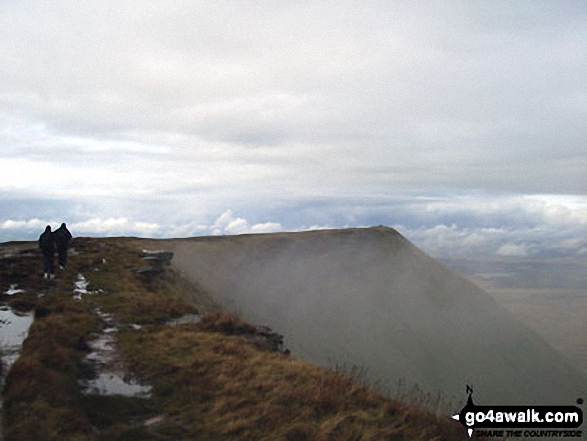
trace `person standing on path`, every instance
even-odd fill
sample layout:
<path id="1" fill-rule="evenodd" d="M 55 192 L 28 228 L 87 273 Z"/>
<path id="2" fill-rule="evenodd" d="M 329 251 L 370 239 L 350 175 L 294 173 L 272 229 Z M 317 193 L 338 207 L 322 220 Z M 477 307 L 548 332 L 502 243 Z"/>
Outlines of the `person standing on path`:
<path id="1" fill-rule="evenodd" d="M 67 251 L 69 243 L 72 238 L 71 234 L 67 228 L 65 223 L 62 223 L 60 227 L 52 233 L 54 237 L 58 253 L 58 261 L 61 270 L 65 267 L 67 259 Z"/>
<path id="2" fill-rule="evenodd" d="M 44 277 L 46 280 L 49 276 L 52 280 L 55 278 L 54 261 L 55 244 L 53 234 L 50 226 L 46 226 L 45 232 L 41 234 L 39 238 L 39 246 L 42 252 L 43 257 Z"/>

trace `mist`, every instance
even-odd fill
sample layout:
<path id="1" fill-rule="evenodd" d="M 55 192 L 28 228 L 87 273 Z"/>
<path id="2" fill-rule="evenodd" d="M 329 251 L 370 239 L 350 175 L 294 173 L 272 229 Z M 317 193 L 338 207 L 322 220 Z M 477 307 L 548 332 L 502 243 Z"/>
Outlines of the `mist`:
<path id="1" fill-rule="evenodd" d="M 477 286 L 425 254 L 394 230 L 383 227 L 373 228 L 196 238 L 166 242 L 176 252 L 172 264 L 189 280 L 207 293 L 223 307 L 255 323 L 268 325 L 285 336 L 285 343 L 294 356 L 327 366 L 360 367 L 366 370 L 368 379 L 394 389 L 400 380 L 408 384 L 417 384 L 427 392 L 440 392 L 449 399 L 464 398 L 465 384 L 474 384 L 476 400 L 502 404 L 568 404 L 574 402 L 587 381 L 578 370 Z"/>

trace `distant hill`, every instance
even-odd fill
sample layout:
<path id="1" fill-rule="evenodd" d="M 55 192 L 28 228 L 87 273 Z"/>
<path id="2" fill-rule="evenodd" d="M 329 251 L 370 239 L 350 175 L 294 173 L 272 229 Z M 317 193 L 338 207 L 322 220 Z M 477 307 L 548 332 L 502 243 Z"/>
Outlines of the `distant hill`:
<path id="1" fill-rule="evenodd" d="M 361 229 L 325 230 L 307 232 L 213 237 L 165 240 L 163 246 L 174 250 L 173 266 L 187 278 L 209 293 L 219 304 L 251 321 L 268 325 L 285 335 L 285 343 L 295 356 L 323 364 L 367 367 L 369 379 L 383 381 L 393 390 L 401 378 L 406 384 L 416 383 L 429 392 L 441 391 L 448 397 L 463 398 L 465 384 L 473 384 L 477 404 L 572 404 L 583 394 L 587 379 L 541 339 L 499 305 L 483 290 L 422 252 L 396 231 L 385 227 Z"/>

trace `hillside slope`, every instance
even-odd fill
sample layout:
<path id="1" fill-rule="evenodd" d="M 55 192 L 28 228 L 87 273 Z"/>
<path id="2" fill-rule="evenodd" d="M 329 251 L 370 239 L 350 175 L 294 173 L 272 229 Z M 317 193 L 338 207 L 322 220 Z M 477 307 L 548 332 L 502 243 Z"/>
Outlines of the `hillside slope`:
<path id="1" fill-rule="evenodd" d="M 426 255 L 395 231 L 384 227 L 375 228 L 198 238 L 163 241 L 176 252 L 172 265 L 208 293 L 223 306 L 254 322 L 267 324 L 286 336 L 286 344 L 296 356 L 324 365 L 366 366 L 370 379 L 382 381 L 394 389 L 400 379 L 408 384 L 417 383 L 426 390 L 460 398 L 465 383 L 474 384 L 477 402 L 508 404 L 570 404 L 583 394 L 587 380 L 540 338 L 493 301 L 491 297 L 475 285 Z"/>

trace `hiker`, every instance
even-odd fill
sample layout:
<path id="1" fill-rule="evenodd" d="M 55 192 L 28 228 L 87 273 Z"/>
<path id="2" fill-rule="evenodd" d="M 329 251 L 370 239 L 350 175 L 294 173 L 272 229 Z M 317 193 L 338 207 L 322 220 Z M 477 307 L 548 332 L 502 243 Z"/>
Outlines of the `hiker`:
<path id="1" fill-rule="evenodd" d="M 55 278 L 54 263 L 54 255 L 55 247 L 53 234 L 50 226 L 46 226 L 45 232 L 41 234 L 39 238 L 39 246 L 42 252 L 43 257 L 44 277 L 46 280 L 49 276 L 52 280 Z"/>
<path id="2" fill-rule="evenodd" d="M 65 223 L 62 223 L 60 227 L 52 233 L 54 237 L 58 253 L 58 260 L 60 269 L 64 269 L 67 259 L 67 250 L 69 242 L 72 238 L 71 234 L 67 228 Z"/>

